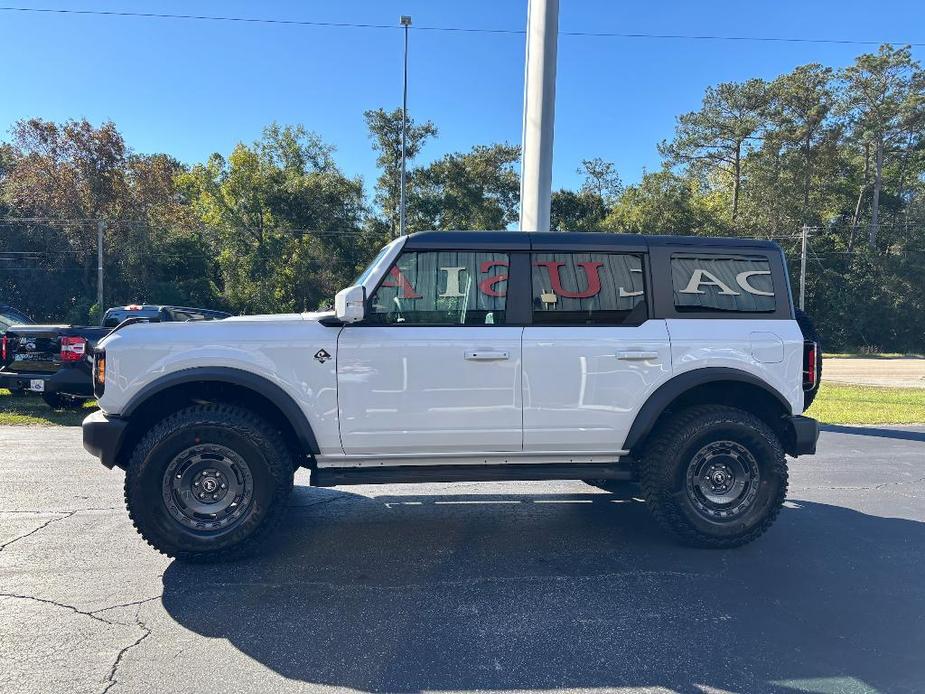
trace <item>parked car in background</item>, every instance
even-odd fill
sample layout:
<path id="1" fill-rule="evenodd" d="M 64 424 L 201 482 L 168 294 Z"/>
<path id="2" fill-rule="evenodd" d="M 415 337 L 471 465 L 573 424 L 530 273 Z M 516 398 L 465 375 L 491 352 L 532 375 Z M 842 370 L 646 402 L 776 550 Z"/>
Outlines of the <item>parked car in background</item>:
<path id="1" fill-rule="evenodd" d="M 125 320 L 131 318 L 143 318 L 150 322 L 184 322 L 198 320 L 212 320 L 230 317 L 229 313 L 220 311 L 198 308 L 158 305 L 142 305 L 135 304 L 110 308 L 106 311 L 101 322 L 104 327 L 115 327 Z"/>
<path id="2" fill-rule="evenodd" d="M 0 336 L 6 333 L 7 329 L 12 325 L 20 325 L 33 324 L 34 322 L 28 315 L 9 305 L 0 304 Z"/>
<path id="3" fill-rule="evenodd" d="M 133 318 L 142 319 L 146 322 L 184 322 L 228 318 L 228 313 L 198 308 L 157 305 L 130 305 L 110 308 L 104 314 L 101 327 L 35 324 L 22 313 L 14 310 L 10 312 L 10 318 L 21 317 L 26 320 L 8 324 L 0 341 L 0 386 L 15 392 L 30 391 L 41 395 L 46 404 L 54 408 L 78 408 L 93 397 L 91 379 L 92 351 L 97 342 L 110 333 L 112 329 L 124 321 Z M 9 307 L 0 307 L 0 315 L 7 315 L 1 310 Z"/>

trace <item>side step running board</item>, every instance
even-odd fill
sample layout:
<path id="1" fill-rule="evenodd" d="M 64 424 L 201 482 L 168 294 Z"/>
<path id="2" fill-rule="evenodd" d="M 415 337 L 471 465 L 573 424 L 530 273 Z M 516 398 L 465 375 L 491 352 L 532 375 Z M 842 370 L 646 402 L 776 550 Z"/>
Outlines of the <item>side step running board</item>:
<path id="1" fill-rule="evenodd" d="M 497 481 L 610 479 L 617 480 L 634 480 L 634 472 L 627 462 L 618 465 L 596 464 L 533 464 L 404 466 L 343 468 L 324 468 L 311 470 L 311 485 L 321 487 L 360 484 Z"/>

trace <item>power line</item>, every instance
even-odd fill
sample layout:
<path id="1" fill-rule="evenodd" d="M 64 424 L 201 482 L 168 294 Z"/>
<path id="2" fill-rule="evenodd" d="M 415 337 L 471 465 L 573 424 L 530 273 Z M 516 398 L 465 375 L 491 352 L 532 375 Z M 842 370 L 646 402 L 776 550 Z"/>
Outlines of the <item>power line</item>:
<path id="1" fill-rule="evenodd" d="M 103 10 L 44 8 L 35 8 L 15 6 L 0 6 L 0 11 L 9 12 L 126 18 L 207 21 L 234 23 L 348 29 L 399 30 L 402 26 L 389 24 L 323 21 L 230 16 Z M 924 47 L 925 43 L 918 42 L 844 39 L 836 38 L 813 38 L 765 36 L 697 34 L 669 34 L 633 32 L 559 31 L 560 36 L 583 38 L 603 38 L 751 42 L 853 45 L 876 46 L 884 44 Z M 490 34 L 523 36 L 527 32 L 523 29 L 424 25 L 411 27 L 411 31 Z"/>

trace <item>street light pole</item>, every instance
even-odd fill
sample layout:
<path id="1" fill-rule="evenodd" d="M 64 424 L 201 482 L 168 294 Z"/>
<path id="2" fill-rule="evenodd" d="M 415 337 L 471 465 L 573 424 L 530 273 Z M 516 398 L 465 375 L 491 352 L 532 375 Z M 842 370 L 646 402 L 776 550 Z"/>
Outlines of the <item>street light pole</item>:
<path id="1" fill-rule="evenodd" d="M 550 231 L 552 169 L 559 0 L 528 0 L 527 34 L 526 41 L 521 189 L 520 231 Z"/>
<path id="2" fill-rule="evenodd" d="M 402 124 L 401 139 L 401 156 L 399 230 L 400 235 L 405 235 L 406 231 L 406 158 L 407 116 L 408 70 L 408 30 L 412 22 L 411 17 L 402 15 L 399 20 L 404 29 L 404 49 L 403 82 Z"/>

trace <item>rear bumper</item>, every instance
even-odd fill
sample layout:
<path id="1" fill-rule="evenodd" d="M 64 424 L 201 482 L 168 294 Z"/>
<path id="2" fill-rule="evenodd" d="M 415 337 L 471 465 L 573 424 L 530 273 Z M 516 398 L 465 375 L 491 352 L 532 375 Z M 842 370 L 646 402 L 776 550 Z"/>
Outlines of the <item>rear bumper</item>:
<path id="1" fill-rule="evenodd" d="M 12 390 L 28 390 L 31 380 L 40 380 L 44 381 L 46 393 L 61 393 L 84 397 L 93 397 L 92 378 L 88 370 L 79 366 L 71 367 L 63 367 L 54 373 L 44 372 L 24 372 L 0 371 L 0 386 Z"/>
<path id="2" fill-rule="evenodd" d="M 788 428 L 790 435 L 785 447 L 786 453 L 794 457 L 815 453 L 819 432 L 819 425 L 817 420 L 801 415 L 786 418 Z"/>
<path id="3" fill-rule="evenodd" d="M 100 459 L 103 465 L 111 469 L 116 465 L 117 458 L 129 420 L 106 416 L 103 412 L 97 411 L 87 416 L 82 423 L 83 441 L 84 448 L 92 455 Z"/>

